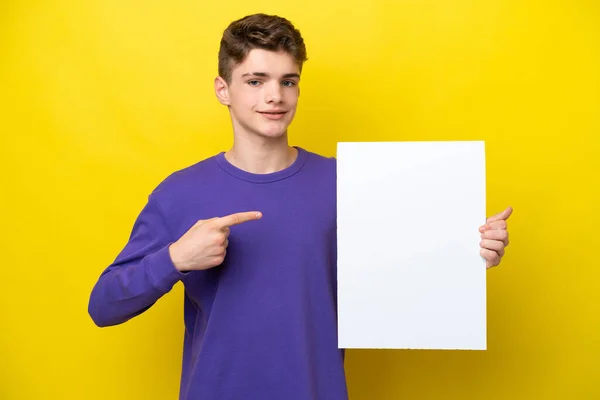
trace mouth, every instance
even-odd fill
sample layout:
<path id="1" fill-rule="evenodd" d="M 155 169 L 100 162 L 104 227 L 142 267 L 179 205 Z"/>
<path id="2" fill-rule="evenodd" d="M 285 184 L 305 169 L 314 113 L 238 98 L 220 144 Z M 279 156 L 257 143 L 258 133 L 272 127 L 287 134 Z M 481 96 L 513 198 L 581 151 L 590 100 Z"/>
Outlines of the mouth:
<path id="1" fill-rule="evenodd" d="M 288 112 L 284 111 L 271 111 L 267 112 L 258 112 L 262 115 L 269 119 L 274 120 L 280 119 Z"/>

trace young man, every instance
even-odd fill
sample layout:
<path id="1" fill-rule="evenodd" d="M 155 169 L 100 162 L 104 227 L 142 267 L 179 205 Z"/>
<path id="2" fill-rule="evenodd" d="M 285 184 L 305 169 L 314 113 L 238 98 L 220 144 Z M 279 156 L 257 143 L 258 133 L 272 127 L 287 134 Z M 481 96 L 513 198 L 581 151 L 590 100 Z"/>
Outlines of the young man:
<path id="1" fill-rule="evenodd" d="M 231 149 L 172 174 L 153 191 L 135 223 L 129 241 L 115 260 L 101 275 L 91 294 L 88 312 L 99 327 L 120 324 L 144 312 L 181 280 L 185 286 L 184 309 L 185 330 L 180 399 L 309 400 L 347 400 L 343 350 L 337 348 L 336 302 L 336 161 L 288 144 L 287 129 L 294 116 L 299 95 L 300 76 L 306 53 L 302 37 L 289 21 L 281 17 L 258 14 L 235 21 L 224 32 L 219 54 L 219 74 L 214 83 L 217 99 L 230 110 L 235 143 Z M 482 227 L 481 255 L 493 266 L 498 264 L 508 242 L 505 220 L 511 212 L 511 208 L 487 221 L 487 230 Z"/>

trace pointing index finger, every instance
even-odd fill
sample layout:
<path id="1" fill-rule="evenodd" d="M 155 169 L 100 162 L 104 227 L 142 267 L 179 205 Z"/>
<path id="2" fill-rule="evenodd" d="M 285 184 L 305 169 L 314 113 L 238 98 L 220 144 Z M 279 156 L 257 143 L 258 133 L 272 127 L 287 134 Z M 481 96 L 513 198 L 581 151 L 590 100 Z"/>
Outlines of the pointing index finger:
<path id="1" fill-rule="evenodd" d="M 242 212 L 229 215 L 219 218 L 216 223 L 220 229 L 226 228 L 246 222 L 259 219 L 262 217 L 262 213 L 254 211 L 252 212 Z"/>

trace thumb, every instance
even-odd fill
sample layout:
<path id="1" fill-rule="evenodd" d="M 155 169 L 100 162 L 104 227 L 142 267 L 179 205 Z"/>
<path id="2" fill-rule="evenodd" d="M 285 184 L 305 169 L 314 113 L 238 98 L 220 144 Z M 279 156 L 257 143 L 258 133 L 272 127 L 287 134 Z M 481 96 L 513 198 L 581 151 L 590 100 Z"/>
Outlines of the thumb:
<path id="1" fill-rule="evenodd" d="M 502 212 L 491 217 L 487 219 L 487 223 L 488 223 L 500 220 L 507 220 L 513 212 L 513 208 L 512 207 L 508 207 L 503 211 Z"/>

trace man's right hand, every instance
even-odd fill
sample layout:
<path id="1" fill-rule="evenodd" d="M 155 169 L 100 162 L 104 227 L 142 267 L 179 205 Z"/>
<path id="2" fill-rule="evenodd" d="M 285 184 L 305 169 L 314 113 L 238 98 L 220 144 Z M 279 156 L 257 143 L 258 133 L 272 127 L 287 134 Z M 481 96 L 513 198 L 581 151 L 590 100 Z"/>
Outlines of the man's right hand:
<path id="1" fill-rule="evenodd" d="M 223 217 L 206 220 L 200 220 L 193 226 L 178 240 L 169 247 L 169 252 L 176 269 L 182 272 L 194 270 L 205 270 L 222 264 L 225 258 L 228 244 L 229 228 L 232 226 L 259 219 L 263 216 L 260 212 L 242 212 Z"/>

